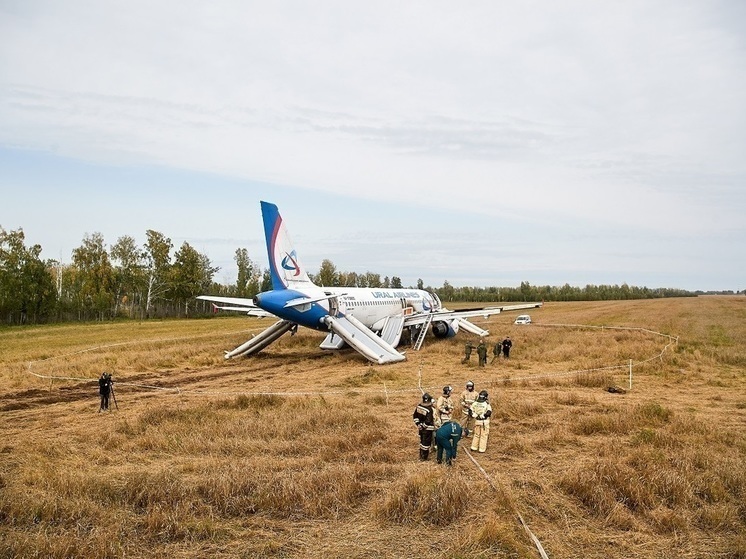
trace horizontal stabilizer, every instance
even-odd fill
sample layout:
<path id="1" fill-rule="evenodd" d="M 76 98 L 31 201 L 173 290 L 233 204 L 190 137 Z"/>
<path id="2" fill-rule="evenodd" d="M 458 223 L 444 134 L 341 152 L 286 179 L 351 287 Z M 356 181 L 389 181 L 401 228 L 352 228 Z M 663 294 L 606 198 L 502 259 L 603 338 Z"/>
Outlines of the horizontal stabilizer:
<path id="1" fill-rule="evenodd" d="M 208 301 L 212 303 L 214 308 L 227 311 L 240 312 L 245 313 L 250 316 L 263 317 L 269 317 L 274 315 L 256 306 L 251 299 L 234 297 L 208 296 L 198 296 L 197 299 Z"/>
<path id="2" fill-rule="evenodd" d="M 214 296 L 201 295 L 196 297 L 198 299 L 226 305 L 237 306 L 249 308 L 257 308 L 252 299 L 247 298 Z"/>
<path id="3" fill-rule="evenodd" d="M 345 342 L 372 362 L 380 364 L 403 361 L 406 357 L 385 341 L 376 335 L 352 315 L 337 317 L 328 316 L 323 319 L 332 332 L 344 339 Z"/>
<path id="4" fill-rule="evenodd" d="M 270 313 L 258 308 L 227 306 L 216 305 L 212 304 L 215 309 L 227 311 L 240 312 L 250 316 L 261 317 L 259 318 L 274 316 Z"/>
<path id="5" fill-rule="evenodd" d="M 287 301 L 284 306 L 287 308 L 300 306 L 305 304 L 309 304 L 317 302 L 324 300 L 340 297 L 345 295 L 345 292 L 340 294 L 325 294 L 320 296 L 312 297 L 301 297 Z"/>

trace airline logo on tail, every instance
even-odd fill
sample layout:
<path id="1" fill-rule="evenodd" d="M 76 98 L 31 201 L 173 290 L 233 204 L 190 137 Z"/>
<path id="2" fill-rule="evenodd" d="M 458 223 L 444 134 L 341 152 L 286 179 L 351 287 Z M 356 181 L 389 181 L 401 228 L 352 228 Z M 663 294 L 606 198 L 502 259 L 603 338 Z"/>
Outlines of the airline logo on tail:
<path id="1" fill-rule="evenodd" d="M 282 260 L 281 265 L 284 270 L 292 271 L 294 272 L 293 276 L 300 276 L 300 267 L 297 261 L 297 257 L 294 249 L 290 254 L 286 253 L 285 257 Z"/>

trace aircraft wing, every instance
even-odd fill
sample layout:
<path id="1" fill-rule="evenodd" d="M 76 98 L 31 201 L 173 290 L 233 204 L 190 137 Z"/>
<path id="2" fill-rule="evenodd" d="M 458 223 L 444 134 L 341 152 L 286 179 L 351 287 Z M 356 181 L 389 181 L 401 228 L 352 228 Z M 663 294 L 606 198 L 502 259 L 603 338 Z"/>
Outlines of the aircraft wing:
<path id="1" fill-rule="evenodd" d="M 511 311 L 522 310 L 526 309 L 539 308 L 543 306 L 543 303 L 527 303 L 529 304 L 524 304 L 504 306 L 500 307 L 503 311 Z"/>
<path id="2" fill-rule="evenodd" d="M 210 296 L 198 296 L 197 299 L 205 300 L 211 302 L 215 308 L 222 310 L 238 312 L 242 312 L 250 316 L 263 317 L 269 317 L 274 315 L 255 306 L 251 299 L 245 298 L 230 297 Z"/>
<path id="3" fill-rule="evenodd" d="M 532 303 L 528 304 L 524 304 L 494 307 L 487 307 L 475 309 L 466 309 L 455 311 L 449 310 L 445 308 L 431 313 L 419 313 L 407 316 L 405 320 L 404 326 L 413 326 L 423 324 L 430 321 L 457 319 L 465 319 L 478 317 L 482 317 L 486 318 L 492 315 L 499 314 L 504 311 L 514 311 L 541 307 L 543 303 Z"/>

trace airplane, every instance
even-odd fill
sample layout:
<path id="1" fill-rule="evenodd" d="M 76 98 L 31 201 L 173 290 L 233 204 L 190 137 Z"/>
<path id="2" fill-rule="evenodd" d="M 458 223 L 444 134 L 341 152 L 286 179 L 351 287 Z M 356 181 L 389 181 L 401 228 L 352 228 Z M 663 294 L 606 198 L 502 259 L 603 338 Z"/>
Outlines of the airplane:
<path id="1" fill-rule="evenodd" d="M 374 364 L 402 362 L 407 357 L 396 349 L 405 328 L 409 329 L 412 346 L 418 352 L 429 330 L 437 338 L 453 337 L 462 329 L 483 338 L 490 333 L 471 322 L 467 318 L 491 316 L 500 312 L 542 307 L 542 303 L 534 303 L 453 311 L 444 307 L 436 294 L 420 289 L 367 288 L 318 286 L 311 281 L 290 240 L 283 220 L 276 205 L 261 200 L 261 205 L 272 286 L 272 290 L 257 294 L 253 299 L 202 295 L 196 298 L 212 302 L 216 309 L 244 312 L 249 315 L 262 317 L 273 316 L 279 319 L 273 325 L 234 349 L 225 353 L 225 359 L 256 354 L 289 331 L 293 333 L 301 326 L 328 333 L 319 348 L 333 350 L 350 346 Z"/>

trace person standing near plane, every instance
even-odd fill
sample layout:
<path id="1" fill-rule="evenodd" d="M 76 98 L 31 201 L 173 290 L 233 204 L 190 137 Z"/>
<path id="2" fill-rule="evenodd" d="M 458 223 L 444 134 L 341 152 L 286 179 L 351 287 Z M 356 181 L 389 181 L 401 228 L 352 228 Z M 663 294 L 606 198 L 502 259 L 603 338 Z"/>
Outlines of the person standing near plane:
<path id="1" fill-rule="evenodd" d="M 434 412 L 432 402 L 432 396 L 425 392 L 422 397 L 422 402 L 416 406 L 413 416 L 413 421 L 419 432 L 420 445 L 419 456 L 420 461 L 425 461 L 429 458 L 429 453 L 433 440 L 433 436 L 435 431 L 434 418 Z"/>
<path id="2" fill-rule="evenodd" d="M 477 347 L 477 351 L 479 360 L 479 366 L 482 367 L 486 366 L 487 358 L 487 348 L 485 343 L 483 339 L 482 339 Z"/>
<path id="3" fill-rule="evenodd" d="M 445 450 L 445 462 L 447 466 L 452 466 L 452 460 L 456 458 L 458 443 L 462 435 L 462 428 L 456 421 L 447 421 L 437 429 L 435 436 L 437 444 L 437 463 L 441 464 L 443 460 L 443 453 Z"/>
<path id="4" fill-rule="evenodd" d="M 438 399 L 436 403 L 435 410 L 436 415 L 435 422 L 436 427 L 440 427 L 444 423 L 451 420 L 454 407 L 454 404 L 451 398 L 452 388 L 451 386 L 445 386 L 443 389 L 443 393 Z"/>
<path id="5" fill-rule="evenodd" d="M 512 342 L 509 336 L 507 336 L 502 342 L 502 346 L 504 358 L 507 359 L 509 358 L 510 351 L 512 347 Z"/>
<path id="6" fill-rule="evenodd" d="M 499 341 L 494 344 L 493 351 L 493 357 L 491 363 L 494 363 L 500 356 L 502 352 L 502 343 L 503 342 Z"/>
<path id="7" fill-rule="evenodd" d="M 474 434 L 471 445 L 471 450 L 483 453 L 486 451 L 489 433 L 490 419 L 492 412 L 492 408 L 488 401 L 489 396 L 487 390 L 482 390 L 475 401 L 470 408 L 470 414 L 475 420 L 475 427 Z"/>
<path id="8" fill-rule="evenodd" d="M 463 436 L 466 437 L 470 436 L 473 432 L 474 428 L 474 418 L 468 414 L 472 403 L 476 400 L 476 395 L 474 391 L 474 382 L 470 380 L 465 384 L 465 389 L 461 394 L 459 399 L 462 411 L 461 425 L 463 428 Z"/>
<path id="9" fill-rule="evenodd" d="M 470 360 L 470 358 L 472 351 L 475 347 L 471 342 L 472 341 L 467 341 L 465 345 L 465 355 L 462 361 L 462 364 L 468 363 Z"/>

